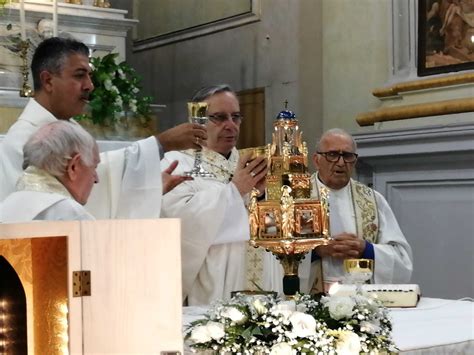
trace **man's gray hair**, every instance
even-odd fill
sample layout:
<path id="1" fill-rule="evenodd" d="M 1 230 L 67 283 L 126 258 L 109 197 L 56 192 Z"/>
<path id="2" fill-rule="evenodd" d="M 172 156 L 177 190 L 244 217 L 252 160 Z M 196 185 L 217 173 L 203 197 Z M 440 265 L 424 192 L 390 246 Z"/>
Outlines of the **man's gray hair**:
<path id="1" fill-rule="evenodd" d="M 94 164 L 94 155 L 97 145 L 94 139 L 86 130 L 76 123 L 62 120 L 60 120 L 47 124 L 38 129 L 29 139 L 24 146 L 23 151 L 24 156 L 23 169 L 32 166 L 42 169 L 54 176 L 60 177 L 65 174 L 69 160 L 76 154 L 80 154 L 82 162 L 87 166 L 92 167 Z"/>
<path id="2" fill-rule="evenodd" d="M 333 128 L 324 132 L 318 141 L 317 145 L 316 146 L 316 150 L 318 153 L 321 149 L 321 143 L 325 138 L 329 136 L 336 135 L 344 136 L 351 140 L 353 148 L 353 152 L 357 152 L 357 144 L 351 134 L 350 134 L 346 131 L 340 128 Z"/>
<path id="3" fill-rule="evenodd" d="M 230 92 L 234 94 L 235 96 L 235 93 L 231 87 L 229 85 L 225 84 L 218 84 L 220 85 L 216 85 L 204 87 L 198 90 L 193 96 L 191 100 L 193 102 L 200 102 L 205 100 L 211 96 L 223 92 Z"/>

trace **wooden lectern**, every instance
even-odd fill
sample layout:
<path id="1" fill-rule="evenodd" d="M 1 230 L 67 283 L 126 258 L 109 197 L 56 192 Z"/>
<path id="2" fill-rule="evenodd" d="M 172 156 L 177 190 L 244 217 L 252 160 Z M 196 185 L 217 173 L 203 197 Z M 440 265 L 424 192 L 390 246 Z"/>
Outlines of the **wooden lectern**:
<path id="1" fill-rule="evenodd" d="M 38 354 L 171 354 L 183 353 L 180 237 L 180 221 L 176 219 L 158 219 L 154 220 L 115 220 L 59 222 L 36 222 L 20 224 L 0 224 L 0 340 L 0 353 L 11 354 L 21 353 Z"/>

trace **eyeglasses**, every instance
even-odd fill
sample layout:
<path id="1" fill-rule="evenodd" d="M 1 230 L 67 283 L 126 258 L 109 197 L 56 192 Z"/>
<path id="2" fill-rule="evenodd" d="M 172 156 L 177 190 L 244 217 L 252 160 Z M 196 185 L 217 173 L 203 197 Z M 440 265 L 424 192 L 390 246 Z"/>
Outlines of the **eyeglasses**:
<path id="1" fill-rule="evenodd" d="M 218 125 L 223 123 L 229 119 L 230 118 L 234 123 L 239 124 L 240 124 L 243 118 L 243 116 L 239 113 L 225 114 L 227 113 L 214 113 L 216 114 L 212 114 L 208 115 L 209 120 Z"/>
<path id="2" fill-rule="evenodd" d="M 340 151 L 341 152 L 335 151 L 330 151 L 326 152 L 317 152 L 317 154 L 319 154 L 324 155 L 327 161 L 330 162 L 336 162 L 342 157 L 345 163 L 352 163 L 356 161 L 358 154 L 350 152 Z"/>

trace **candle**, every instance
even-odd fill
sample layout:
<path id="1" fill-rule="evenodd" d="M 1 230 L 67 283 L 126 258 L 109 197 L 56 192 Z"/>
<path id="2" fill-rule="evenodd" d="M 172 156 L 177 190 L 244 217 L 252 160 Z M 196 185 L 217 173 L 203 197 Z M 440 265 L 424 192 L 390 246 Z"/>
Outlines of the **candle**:
<path id="1" fill-rule="evenodd" d="M 53 36 L 56 37 L 58 36 L 58 13 L 57 0 L 53 0 Z"/>
<path id="2" fill-rule="evenodd" d="M 26 41 L 26 24 L 25 11 L 24 0 L 20 0 L 20 25 L 21 37 L 22 41 Z"/>

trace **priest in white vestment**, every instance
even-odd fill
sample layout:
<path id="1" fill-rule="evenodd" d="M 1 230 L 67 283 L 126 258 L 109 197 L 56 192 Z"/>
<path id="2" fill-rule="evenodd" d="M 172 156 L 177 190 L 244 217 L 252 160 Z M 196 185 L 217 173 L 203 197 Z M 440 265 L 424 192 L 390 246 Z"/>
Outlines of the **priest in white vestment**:
<path id="1" fill-rule="evenodd" d="M 23 146 L 33 132 L 43 125 L 60 119 L 65 121 L 82 112 L 94 87 L 90 77 L 91 71 L 88 58 L 89 50 L 83 43 L 68 39 L 58 38 L 51 38 L 42 42 L 35 51 L 31 66 L 35 92 L 35 98 L 30 99 L 23 112 L 2 141 L 2 154 L 0 164 L 0 201 L 14 191 L 15 185 L 22 172 L 23 154 Z M 101 153 L 101 163 L 97 169 L 100 182 L 93 191 L 86 208 L 94 217 L 103 219 L 112 218 L 159 218 L 161 199 L 163 191 L 160 164 L 160 145 L 163 151 L 174 149 L 182 149 L 198 147 L 195 143 L 196 138 L 203 140 L 207 139 L 206 131 L 197 125 L 183 124 L 155 136 L 136 142 L 124 149 Z"/>
<path id="2" fill-rule="evenodd" d="M 194 96 L 193 101 L 203 101 L 208 103 L 208 115 L 210 119 L 207 125 L 208 138 L 207 148 L 203 148 L 203 168 L 214 174 L 215 178 L 196 178 L 192 181 L 187 181 L 178 186 L 163 197 L 162 217 L 176 217 L 182 219 L 182 257 L 183 299 L 187 299 L 187 305 L 204 305 L 221 298 L 229 298 L 231 291 L 240 290 L 245 287 L 246 275 L 246 258 L 249 235 L 249 226 L 245 200 L 249 192 L 256 186 L 263 194 L 266 171 L 266 162 L 264 158 L 258 158 L 250 161 L 248 156 L 239 160 L 239 154 L 235 147 L 238 138 L 240 125 L 242 120 L 238 100 L 234 92 L 226 84 L 202 89 Z M 164 167 L 172 161 L 179 160 L 179 165 L 175 173 L 180 174 L 193 168 L 194 158 L 194 150 L 167 153 L 162 163 Z"/>
<path id="3" fill-rule="evenodd" d="M 328 246 L 319 246 L 303 260 L 300 266 L 301 292 L 321 292 L 332 283 L 343 281 L 344 275 L 343 260 L 347 258 L 366 258 L 374 260 L 374 270 L 373 283 L 406 283 L 410 281 L 413 267 L 413 258 L 411 248 L 403 234 L 389 205 L 381 194 L 350 178 L 357 159 L 355 140 L 348 133 L 340 129 L 333 129 L 324 133 L 317 147 L 317 151 L 312 158 L 318 172 L 312 176 L 312 190 L 314 197 L 319 198 L 319 192 L 324 185 L 329 189 L 330 233 L 334 239 Z M 281 278 L 282 274 L 275 273 L 276 279 Z"/>
<path id="4" fill-rule="evenodd" d="M 7 223 L 16 223 L 37 220 L 94 220 L 93 216 L 89 214 L 83 206 L 87 201 L 93 187 L 98 181 L 96 169 L 100 161 L 97 145 L 91 135 L 80 126 L 64 120 L 58 120 L 41 127 L 29 138 L 24 147 L 24 164 L 25 170 L 18 180 L 16 191 L 7 196 L 0 208 L 0 221 Z"/>

